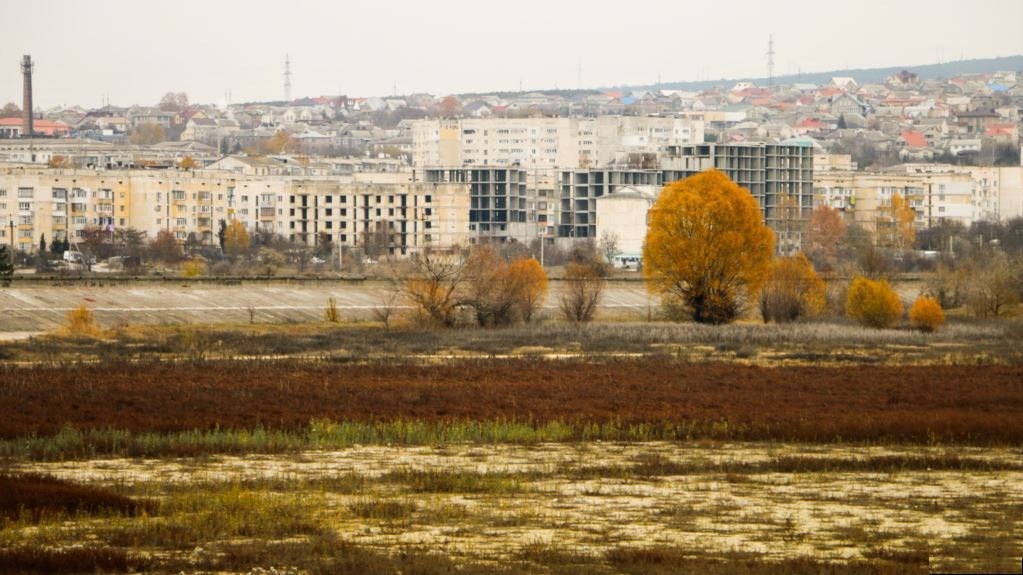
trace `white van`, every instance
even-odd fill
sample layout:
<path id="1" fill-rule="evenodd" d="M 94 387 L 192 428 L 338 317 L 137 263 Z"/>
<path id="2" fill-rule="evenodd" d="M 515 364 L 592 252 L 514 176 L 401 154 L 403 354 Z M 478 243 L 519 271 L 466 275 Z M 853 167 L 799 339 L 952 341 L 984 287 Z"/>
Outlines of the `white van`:
<path id="1" fill-rule="evenodd" d="M 626 270 L 638 270 L 642 261 L 642 257 L 638 255 L 624 254 L 614 256 L 612 264 L 614 268 Z"/>

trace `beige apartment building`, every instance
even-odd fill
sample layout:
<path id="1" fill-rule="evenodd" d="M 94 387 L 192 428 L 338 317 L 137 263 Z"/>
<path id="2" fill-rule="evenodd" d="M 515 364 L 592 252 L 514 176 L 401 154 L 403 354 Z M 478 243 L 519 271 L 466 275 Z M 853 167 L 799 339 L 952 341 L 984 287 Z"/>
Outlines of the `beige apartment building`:
<path id="1" fill-rule="evenodd" d="M 967 227 L 976 221 L 993 221 L 1004 220 L 1023 215 L 1023 167 L 994 167 L 958 166 L 939 164 L 905 164 L 882 171 L 861 172 L 835 168 L 845 165 L 840 156 L 836 160 L 814 164 L 814 199 L 816 205 L 827 205 L 841 210 L 849 222 L 856 222 L 872 232 L 877 232 L 877 222 L 885 220 L 893 195 L 899 195 L 907 199 L 916 213 L 915 226 L 920 230 L 945 221 L 956 221 Z"/>
<path id="2" fill-rule="evenodd" d="M 907 200 L 915 213 L 914 225 L 918 229 L 924 229 L 945 220 L 957 221 L 967 226 L 973 221 L 972 192 L 973 182 L 968 174 L 915 174 L 848 172 L 825 172 L 816 174 L 814 180 L 815 203 L 832 207 L 842 212 L 848 223 L 856 223 L 875 235 L 890 217 L 892 198 L 897 195 Z"/>
<path id="3" fill-rule="evenodd" d="M 491 166 L 549 170 L 607 165 L 631 153 L 656 153 L 670 146 L 702 142 L 704 138 L 703 122 L 677 118 L 627 116 L 603 116 L 595 118 L 447 119 L 420 120 L 412 123 L 413 164 L 419 168 Z"/>
<path id="4" fill-rule="evenodd" d="M 314 246 L 328 236 L 334 245 L 355 248 L 372 248 L 378 255 L 407 255 L 431 247 L 441 249 L 469 243 L 469 184 L 462 182 L 414 182 L 408 172 L 376 174 L 365 173 L 339 177 L 245 176 L 222 172 L 165 170 L 95 171 L 10 167 L 0 169 L 0 220 L 5 224 L 0 239 L 20 251 L 34 252 L 42 235 L 48 240 L 68 238 L 73 243 L 88 228 L 110 231 L 134 227 L 153 239 L 162 229 L 172 232 L 179 241 L 192 240 L 214 246 L 220 221 L 240 220 L 251 233 L 272 232 L 294 241 Z"/>

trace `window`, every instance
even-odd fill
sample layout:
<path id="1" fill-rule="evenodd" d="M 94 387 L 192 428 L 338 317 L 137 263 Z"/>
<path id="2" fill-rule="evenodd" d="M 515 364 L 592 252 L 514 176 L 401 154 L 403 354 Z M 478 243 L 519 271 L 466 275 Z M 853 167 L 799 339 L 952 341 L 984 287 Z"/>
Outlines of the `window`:
<path id="1" fill-rule="evenodd" d="M 19 211 L 31 211 L 32 207 L 30 206 L 32 206 L 30 202 L 20 202 L 19 201 L 18 206 Z"/>
<path id="2" fill-rule="evenodd" d="M 333 213 L 333 210 L 329 208 L 325 209 L 325 216 L 328 217 L 332 217 Z"/>
<path id="3" fill-rule="evenodd" d="M 32 199 L 34 195 L 34 191 L 33 188 L 18 188 L 18 197 L 24 199 Z"/>
<path id="4" fill-rule="evenodd" d="M 7 196 L 7 190 L 5 189 L 0 189 L 0 198 L 6 198 Z"/>
<path id="5" fill-rule="evenodd" d="M 333 222 L 331 221 L 326 221 L 325 225 L 326 229 L 332 229 L 333 227 Z"/>

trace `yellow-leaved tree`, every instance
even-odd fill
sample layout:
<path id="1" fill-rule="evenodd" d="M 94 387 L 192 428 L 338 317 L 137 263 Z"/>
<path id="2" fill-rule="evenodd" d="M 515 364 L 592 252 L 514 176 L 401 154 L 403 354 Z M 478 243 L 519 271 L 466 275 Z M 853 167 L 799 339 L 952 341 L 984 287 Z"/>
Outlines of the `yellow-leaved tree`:
<path id="1" fill-rule="evenodd" d="M 233 258 L 245 256 L 249 253 L 251 245 L 249 235 L 243 223 L 237 220 L 232 219 L 224 231 L 224 251 L 229 257 Z"/>
<path id="2" fill-rule="evenodd" d="M 881 219 L 878 223 L 879 240 L 881 244 L 898 250 L 906 250 L 911 248 L 915 239 L 915 225 L 916 213 L 906 198 L 898 194 L 894 194 L 889 205 L 878 211 Z"/>
<path id="3" fill-rule="evenodd" d="M 848 291 L 846 303 L 846 314 L 865 326 L 877 328 L 889 328 L 894 326 L 902 316 L 904 309 L 902 302 L 886 280 L 872 280 L 859 276 L 852 281 Z"/>
<path id="4" fill-rule="evenodd" d="M 692 319 L 700 323 L 723 324 L 734 320 L 767 279 L 774 251 L 774 234 L 763 222 L 760 208 L 749 191 L 739 186 L 718 170 L 710 170 L 666 186 L 650 212 L 648 229 L 643 249 L 643 270 L 650 291 L 682 303 Z"/>
<path id="5" fill-rule="evenodd" d="M 815 271 L 809 259 L 802 253 L 798 253 L 794 256 L 779 258 L 773 263 L 769 277 L 760 295 L 760 311 L 765 322 L 789 322 L 801 317 L 820 315 L 826 304 L 826 286 Z"/>
<path id="6" fill-rule="evenodd" d="M 914 303 L 910 309 L 909 316 L 910 322 L 913 328 L 926 332 L 931 332 L 935 331 L 943 325 L 945 320 L 945 316 L 940 304 L 935 298 L 927 296 L 920 296 Z"/>

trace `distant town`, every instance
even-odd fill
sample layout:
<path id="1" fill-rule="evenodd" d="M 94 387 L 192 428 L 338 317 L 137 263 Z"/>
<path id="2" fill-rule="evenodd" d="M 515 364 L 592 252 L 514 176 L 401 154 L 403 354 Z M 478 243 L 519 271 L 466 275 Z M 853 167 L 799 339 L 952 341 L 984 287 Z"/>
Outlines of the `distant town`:
<path id="1" fill-rule="evenodd" d="M 924 80 L 905 69 L 876 84 L 838 76 L 823 84 L 758 85 L 748 81 L 701 90 L 559 91 L 457 95 L 416 94 L 371 98 L 344 96 L 290 98 L 290 70 L 285 70 L 285 99 L 277 102 L 200 104 L 172 91 L 151 106 L 57 107 L 43 110 L 32 106 L 31 56 L 21 62 L 25 90 L 21 107 L 10 101 L 0 113 L 0 240 L 25 257 L 48 245 L 70 249 L 125 232 L 152 239 L 164 232 L 191 249 L 216 246 L 226 224 L 237 220 L 252 234 L 315 249 L 320 256 L 342 264 L 346 253 L 374 259 L 482 243 L 564 246 L 613 236 L 622 254 L 638 257 L 646 227 L 646 214 L 664 184 L 716 167 L 754 194 L 783 254 L 799 249 L 805 226 L 814 207 L 831 206 L 883 246 L 893 196 L 902 196 L 912 209 L 918 231 L 949 222 L 968 227 L 978 221 L 1003 221 L 1023 216 L 1023 171 L 1020 148 L 1023 76 L 1010 71 Z"/>

